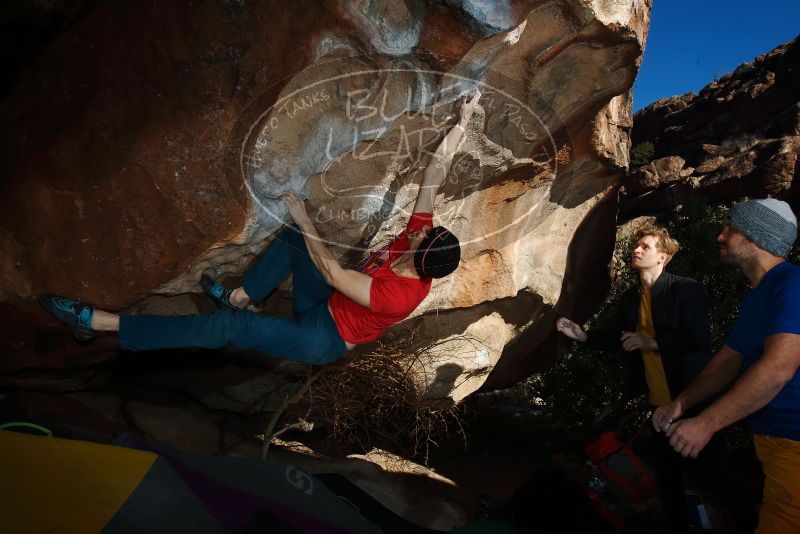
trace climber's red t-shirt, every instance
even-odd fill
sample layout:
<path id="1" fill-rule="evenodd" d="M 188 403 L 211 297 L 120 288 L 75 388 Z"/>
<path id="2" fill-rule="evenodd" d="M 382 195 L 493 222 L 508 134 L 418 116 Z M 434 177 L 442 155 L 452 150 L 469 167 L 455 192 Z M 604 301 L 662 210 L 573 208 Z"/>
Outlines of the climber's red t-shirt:
<path id="1" fill-rule="evenodd" d="M 424 226 L 432 226 L 432 213 L 414 213 L 411 217 L 405 230 L 398 235 L 391 244 L 370 255 L 356 269 L 372 277 L 370 292 L 370 307 L 361 306 L 337 290 L 334 291 L 329 301 L 332 314 L 340 336 L 349 343 L 365 343 L 375 340 L 390 326 L 408 317 L 425 298 L 431 288 L 431 281 L 398 276 L 390 268 L 391 264 L 409 248 L 408 233 L 421 231 Z"/>

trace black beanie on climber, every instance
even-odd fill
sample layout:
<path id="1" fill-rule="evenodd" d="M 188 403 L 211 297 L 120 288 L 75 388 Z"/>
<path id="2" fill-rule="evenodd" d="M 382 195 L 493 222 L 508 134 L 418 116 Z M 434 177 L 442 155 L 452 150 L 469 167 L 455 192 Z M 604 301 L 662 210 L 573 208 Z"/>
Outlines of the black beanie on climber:
<path id="1" fill-rule="evenodd" d="M 417 272 L 421 278 L 441 278 L 453 272 L 457 267 L 460 260 L 460 247 L 459 240 L 448 230 L 441 226 L 433 228 L 414 253 L 414 264 Z"/>

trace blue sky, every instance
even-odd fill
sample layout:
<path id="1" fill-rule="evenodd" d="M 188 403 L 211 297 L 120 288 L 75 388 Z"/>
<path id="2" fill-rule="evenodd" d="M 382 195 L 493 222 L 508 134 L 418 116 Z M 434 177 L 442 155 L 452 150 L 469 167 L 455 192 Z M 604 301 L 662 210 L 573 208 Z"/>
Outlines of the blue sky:
<path id="1" fill-rule="evenodd" d="M 800 0 L 654 0 L 650 29 L 643 61 L 634 86 L 634 112 L 661 98 L 699 90 L 719 76 L 734 70 L 737 66 L 790 40 L 800 34 Z"/>

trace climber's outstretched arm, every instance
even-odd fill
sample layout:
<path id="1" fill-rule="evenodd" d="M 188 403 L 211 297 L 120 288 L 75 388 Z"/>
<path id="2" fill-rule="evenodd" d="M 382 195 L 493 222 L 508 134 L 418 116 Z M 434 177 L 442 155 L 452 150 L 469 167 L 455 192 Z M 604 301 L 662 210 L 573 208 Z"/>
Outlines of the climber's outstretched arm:
<path id="1" fill-rule="evenodd" d="M 343 268 L 325 244 L 307 213 L 304 202 L 293 194 L 288 194 L 281 197 L 295 223 L 300 227 L 311 259 L 325 280 L 327 284 L 336 289 L 352 300 L 365 307 L 370 307 L 370 293 L 372 278 L 367 275 L 354 270 Z"/>
<path id="2" fill-rule="evenodd" d="M 425 170 L 413 211 L 413 213 L 432 213 L 435 199 L 439 189 L 445 183 L 457 147 L 481 95 L 477 88 L 469 101 L 465 101 L 462 105 L 459 121 L 444 138 L 433 155 Z"/>

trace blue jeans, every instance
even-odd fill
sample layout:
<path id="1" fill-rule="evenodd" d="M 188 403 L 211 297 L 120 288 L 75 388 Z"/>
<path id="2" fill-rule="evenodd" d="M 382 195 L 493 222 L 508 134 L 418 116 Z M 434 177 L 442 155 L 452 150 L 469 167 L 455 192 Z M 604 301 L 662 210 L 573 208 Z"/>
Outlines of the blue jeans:
<path id="1" fill-rule="evenodd" d="M 121 315 L 118 340 L 120 348 L 131 350 L 147 350 L 186 347 L 193 347 L 214 349 L 230 345 L 237 348 L 255 350 L 274 357 L 311 364 L 325 364 L 340 358 L 347 349 L 327 308 L 327 303 L 332 291 L 310 258 L 304 239 L 296 227 L 290 227 L 281 232 L 245 276 L 242 285 L 251 300 L 260 301 L 267 297 L 290 273 L 293 277 L 293 305 L 294 315 L 292 319 L 259 314 L 242 310 L 222 310 L 212 314 L 173 316 L 139 315 Z"/>

